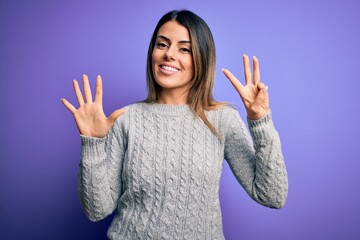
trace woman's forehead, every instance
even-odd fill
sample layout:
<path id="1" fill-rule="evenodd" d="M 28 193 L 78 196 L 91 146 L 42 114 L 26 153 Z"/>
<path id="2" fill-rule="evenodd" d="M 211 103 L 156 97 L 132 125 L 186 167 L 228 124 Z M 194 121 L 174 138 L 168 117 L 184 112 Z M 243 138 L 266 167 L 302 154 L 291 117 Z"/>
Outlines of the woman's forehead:
<path id="1" fill-rule="evenodd" d="M 190 41 L 190 37 L 189 32 L 186 28 L 175 21 L 169 21 L 167 22 L 161 26 L 158 32 L 157 37 L 161 36 L 162 38 L 166 38 L 171 41 L 175 41 L 179 42 L 180 41 L 184 42 L 188 42 Z"/>

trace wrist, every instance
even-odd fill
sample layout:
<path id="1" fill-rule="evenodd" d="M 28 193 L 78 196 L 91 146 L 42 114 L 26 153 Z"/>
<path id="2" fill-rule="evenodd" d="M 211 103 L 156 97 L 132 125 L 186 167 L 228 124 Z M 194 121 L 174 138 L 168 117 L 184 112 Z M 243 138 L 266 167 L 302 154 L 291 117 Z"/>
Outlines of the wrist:
<path id="1" fill-rule="evenodd" d="M 260 112 L 251 112 L 247 111 L 247 119 L 252 120 L 258 120 L 262 118 L 268 114 L 269 113 L 269 109 L 265 110 L 264 110 Z"/>

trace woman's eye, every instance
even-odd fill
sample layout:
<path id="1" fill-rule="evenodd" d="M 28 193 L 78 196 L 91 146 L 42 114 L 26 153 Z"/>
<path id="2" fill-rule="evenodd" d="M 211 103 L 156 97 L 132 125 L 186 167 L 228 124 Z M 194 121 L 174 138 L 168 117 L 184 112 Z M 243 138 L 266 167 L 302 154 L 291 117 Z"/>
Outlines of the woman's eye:
<path id="1" fill-rule="evenodd" d="M 156 44 L 156 45 L 158 48 L 163 49 L 167 47 L 168 46 L 164 43 L 160 43 L 162 42 Z"/>
<path id="2" fill-rule="evenodd" d="M 187 53 L 191 53 L 191 50 L 187 48 L 181 48 L 180 51 Z"/>

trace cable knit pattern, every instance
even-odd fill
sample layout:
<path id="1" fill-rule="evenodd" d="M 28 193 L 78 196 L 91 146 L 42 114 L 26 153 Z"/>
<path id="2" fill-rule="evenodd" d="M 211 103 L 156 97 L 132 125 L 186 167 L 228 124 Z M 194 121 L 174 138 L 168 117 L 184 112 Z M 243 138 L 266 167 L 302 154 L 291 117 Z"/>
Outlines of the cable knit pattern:
<path id="1" fill-rule="evenodd" d="M 126 107 L 125 113 L 119 117 L 105 138 L 94 138 L 81 135 L 82 151 L 79 173 L 79 185 L 80 199 L 85 212 L 91 221 L 98 221 L 117 211 L 108 231 L 108 239 L 224 239 L 222 227 L 221 212 L 218 195 L 220 178 L 224 159 L 228 162 L 234 175 L 249 195 L 260 204 L 273 208 L 281 208 L 285 203 L 288 187 L 286 170 L 282 156 L 279 136 L 273 124 L 270 112 L 260 120 L 248 120 L 251 138 L 237 111 L 229 107 L 223 107 L 217 110 L 206 112 L 207 117 L 221 134 L 223 139 L 218 139 L 200 119 L 195 117 L 189 106 L 138 103 Z"/>

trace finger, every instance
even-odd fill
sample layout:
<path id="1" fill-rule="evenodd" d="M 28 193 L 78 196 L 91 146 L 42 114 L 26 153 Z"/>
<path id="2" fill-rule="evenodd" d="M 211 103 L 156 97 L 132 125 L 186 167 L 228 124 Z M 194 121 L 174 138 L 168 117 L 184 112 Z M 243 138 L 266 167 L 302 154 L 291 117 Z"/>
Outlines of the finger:
<path id="1" fill-rule="evenodd" d="M 96 81 L 96 89 L 95 98 L 95 102 L 97 102 L 101 104 L 102 104 L 102 98 L 103 94 L 102 85 L 102 80 L 100 75 L 98 75 Z"/>
<path id="2" fill-rule="evenodd" d="M 72 113 L 73 113 L 77 110 L 76 109 L 71 103 L 66 100 L 67 99 L 62 98 L 61 100 L 65 107 Z"/>
<path id="3" fill-rule="evenodd" d="M 259 91 L 255 99 L 254 104 L 259 106 L 264 105 L 264 103 L 266 103 L 268 97 L 268 87 L 264 85 Z M 265 106 L 266 105 L 268 104 L 265 104 Z"/>
<path id="4" fill-rule="evenodd" d="M 84 104 L 84 100 L 78 83 L 76 80 L 73 80 L 73 84 L 75 92 L 79 105 L 82 106 Z"/>
<path id="5" fill-rule="evenodd" d="M 82 78 L 84 87 L 84 91 L 85 97 L 87 103 L 92 102 L 92 96 L 91 89 L 89 83 L 89 81 L 87 75 L 83 74 Z"/>
<path id="6" fill-rule="evenodd" d="M 253 58 L 254 75 L 254 84 L 257 85 L 260 83 L 260 76 L 259 61 L 257 57 L 255 55 Z"/>
<path id="7" fill-rule="evenodd" d="M 252 83 L 252 74 L 251 70 L 249 57 L 245 54 L 244 53 L 243 58 L 244 72 L 246 85 L 248 85 Z"/>
<path id="8" fill-rule="evenodd" d="M 230 81 L 236 90 L 240 93 L 241 89 L 244 87 L 238 79 L 228 70 L 224 68 L 222 70 L 224 74 Z"/>
<path id="9" fill-rule="evenodd" d="M 115 122 L 118 117 L 122 115 L 125 111 L 125 110 L 126 109 L 123 108 L 119 109 L 115 111 L 110 115 L 108 119 L 112 122 Z"/>
<path id="10" fill-rule="evenodd" d="M 260 82 L 262 83 L 258 83 L 257 86 L 257 88 L 259 91 L 265 87 L 266 87 L 264 83 Z"/>

